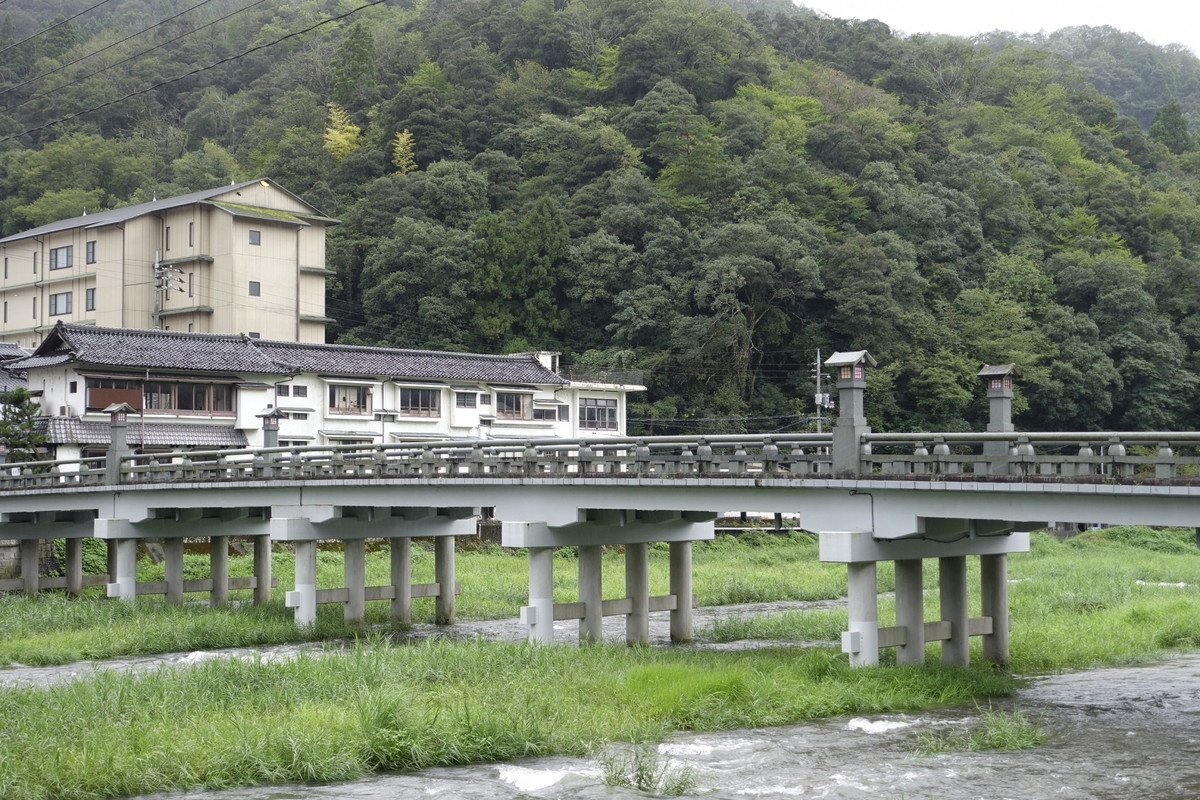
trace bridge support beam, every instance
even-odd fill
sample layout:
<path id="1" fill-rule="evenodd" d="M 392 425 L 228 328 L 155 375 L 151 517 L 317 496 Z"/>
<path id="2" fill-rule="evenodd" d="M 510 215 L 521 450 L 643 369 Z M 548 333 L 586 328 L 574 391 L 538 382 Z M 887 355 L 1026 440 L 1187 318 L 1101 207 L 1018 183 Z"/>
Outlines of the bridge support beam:
<path id="1" fill-rule="evenodd" d="M 39 559 L 40 539 L 21 539 L 19 545 L 20 570 L 24 593 L 35 594 L 39 592 Z"/>
<path id="2" fill-rule="evenodd" d="M 65 542 L 65 549 L 66 563 L 65 567 L 66 579 L 66 591 L 73 596 L 77 596 L 81 593 L 83 584 L 83 547 L 81 538 L 67 538 Z"/>
<path id="3" fill-rule="evenodd" d="M 648 544 L 642 543 L 626 544 L 625 553 L 626 579 L 626 592 L 631 604 L 631 609 L 626 618 L 626 644 L 649 644 L 649 579 Z"/>
<path id="4" fill-rule="evenodd" d="M 115 565 L 110 568 L 112 582 L 108 584 L 107 595 L 132 604 L 136 598 L 136 570 L 137 540 L 133 538 L 120 538 L 115 541 Z"/>
<path id="5" fill-rule="evenodd" d="M 963 556 L 939 557 L 939 581 L 941 612 L 941 620 L 950 624 L 950 636 L 942 641 L 942 660 L 944 664 L 966 666 L 969 662 L 969 624 L 966 558 Z"/>
<path id="6" fill-rule="evenodd" d="M 256 580 L 253 596 L 254 605 L 261 605 L 270 601 L 273 582 L 272 567 L 272 541 L 269 534 L 253 536 L 253 567 Z"/>
<path id="7" fill-rule="evenodd" d="M 670 611 L 670 633 L 672 642 L 681 643 L 689 642 L 693 640 L 692 589 L 692 541 L 670 543 L 670 592 L 676 599 L 675 608 Z"/>
<path id="8" fill-rule="evenodd" d="M 872 666 L 879 663 L 878 626 L 877 568 L 875 562 L 857 562 L 848 564 L 848 631 L 843 634 L 843 650 L 849 654 L 851 666 Z"/>
<path id="9" fill-rule="evenodd" d="M 435 602 L 435 623 L 439 625 L 449 625 L 455 623 L 455 538 L 451 536 L 444 536 L 435 539 L 435 580 L 439 587 Z"/>
<path id="10" fill-rule="evenodd" d="M 529 604 L 521 610 L 521 619 L 528 629 L 528 642 L 548 644 L 553 642 L 554 603 L 553 598 L 553 547 L 530 547 L 528 551 L 529 565 Z"/>
<path id="11" fill-rule="evenodd" d="M 984 555 L 980 557 L 982 616 L 992 618 L 991 634 L 983 634 L 982 643 L 984 661 L 1007 666 L 1009 659 L 1009 646 L 1010 624 L 1008 606 L 1007 554 L 997 554 L 995 555 Z"/>
<path id="12" fill-rule="evenodd" d="M 287 601 L 288 605 L 294 607 L 294 621 L 299 627 L 313 624 L 316 620 L 317 556 L 317 540 L 304 540 L 295 542 L 295 587 Z"/>
<path id="13" fill-rule="evenodd" d="M 177 537 L 163 540 L 164 569 L 166 588 L 165 598 L 167 603 L 174 604 L 181 604 L 183 600 L 183 543 L 183 539 Z"/>
<path id="14" fill-rule="evenodd" d="M 603 640 L 602 589 L 602 547 L 598 545 L 581 545 L 578 549 L 578 591 L 579 600 L 584 606 L 583 615 L 579 622 L 579 639 L 581 645 L 598 643 Z"/>
<path id="15" fill-rule="evenodd" d="M 411 538 L 391 538 L 390 543 L 390 579 L 393 592 L 390 609 L 390 614 L 393 624 L 404 627 L 411 625 L 411 608 L 412 592 L 411 569 Z"/>
<path id="16" fill-rule="evenodd" d="M 898 664 L 923 664 L 925 659 L 923 573 L 923 561 L 919 559 L 900 559 L 895 562 L 895 591 L 896 625 L 904 631 L 904 643 L 897 646 L 896 660 Z"/>
<path id="17" fill-rule="evenodd" d="M 364 623 L 365 613 L 365 541 L 361 539 L 343 541 L 343 565 L 344 583 L 348 596 L 344 609 L 344 620 L 347 624 L 360 626 Z"/>
<path id="18" fill-rule="evenodd" d="M 210 606 L 216 607 L 228 604 L 229 580 L 229 541 L 227 536 L 213 536 L 210 540 L 210 576 L 212 583 L 210 594 Z"/>

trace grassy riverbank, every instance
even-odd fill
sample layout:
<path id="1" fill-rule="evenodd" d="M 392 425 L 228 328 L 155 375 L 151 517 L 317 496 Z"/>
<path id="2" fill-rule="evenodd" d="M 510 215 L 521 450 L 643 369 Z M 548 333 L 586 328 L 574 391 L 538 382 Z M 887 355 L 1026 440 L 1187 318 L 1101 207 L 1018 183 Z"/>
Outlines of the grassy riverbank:
<path id="1" fill-rule="evenodd" d="M 679 648 L 545 647 L 437 640 L 397 647 L 378 634 L 338 655 L 304 655 L 278 663 L 220 661 L 140 675 L 103 673 L 49 689 L 0 689 L 0 796 L 14 800 L 112 797 L 185 787 L 341 780 L 365 774 L 553 753 L 588 754 L 607 741 L 653 741 L 673 729 L 705 730 L 775 725 L 828 716 L 914 710 L 979 702 L 1008 693 L 1017 684 L 1009 673 L 980 665 L 965 669 L 941 669 L 933 644 L 926 667 L 850 670 L 834 646 L 715 652 Z M 1091 533 L 1066 543 L 1037 534 L 1032 553 L 1010 558 L 1014 672 L 1021 673 L 1148 660 L 1172 649 L 1200 649 L 1200 560 L 1189 532 L 1121 528 Z M 80 653 L 162 652 L 297 639 L 283 604 L 214 612 L 202 607 L 171 608 L 149 600 L 131 606 L 98 600 L 68 601 L 49 596 L 0 600 L 0 660 L 50 663 Z M 844 593 L 845 568 L 817 563 L 813 541 L 796 536 L 725 539 L 696 549 L 696 587 L 701 604 L 834 597 Z M 525 560 L 519 556 L 487 549 L 458 555 L 462 616 L 513 616 L 524 599 Z M 778 642 L 829 641 L 845 626 L 844 610 L 777 613 L 759 620 L 721 622 L 697 631 L 701 640 L 766 639 Z M 573 600 L 575 569 L 568 551 L 555 575 L 558 600 Z M 336 608 L 325 608 L 313 636 L 347 636 Z M 617 592 L 623 584 L 622 561 L 616 552 L 606 557 L 606 587 Z M 334 586 L 340 577 L 340 555 L 322 555 L 321 582 Z M 654 592 L 666 592 L 666 553 L 652 553 Z M 926 570 L 928 617 L 936 616 L 936 569 Z M 432 554 L 414 551 L 419 580 L 432 578 Z M 386 553 L 371 556 L 372 582 L 386 579 Z M 286 555 L 278 554 L 280 586 L 291 585 Z M 881 599 L 881 624 L 891 624 L 891 602 Z M 890 589 L 891 571 L 881 570 L 880 589 Z"/>
<path id="2" fill-rule="evenodd" d="M 262 664 L 226 660 L 143 675 L 105 674 L 50 690 L 0 691 L 0 796 L 10 800 L 113 797 L 191 786 L 224 787 L 247 784 L 347 780 L 378 771 L 396 771 L 560 753 L 586 756 L 607 741 L 652 741 L 675 729 L 710 730 L 774 725 L 821 717 L 957 705 L 1010 692 L 1013 679 L 988 669 L 849 669 L 841 656 L 828 650 L 783 649 L 716 653 L 674 649 L 609 646 L 584 649 L 438 641 L 408 646 L 367 646 L 336 658 L 305 656 L 284 663 Z"/>

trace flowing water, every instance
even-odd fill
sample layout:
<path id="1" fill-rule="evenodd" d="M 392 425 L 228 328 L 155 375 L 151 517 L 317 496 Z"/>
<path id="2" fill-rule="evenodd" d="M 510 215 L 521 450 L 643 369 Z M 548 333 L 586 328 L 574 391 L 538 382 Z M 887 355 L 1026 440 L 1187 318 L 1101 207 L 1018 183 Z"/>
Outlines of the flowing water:
<path id="1" fill-rule="evenodd" d="M 697 787 L 690 795 L 723 800 L 750 798 L 937 798 L 943 800 L 1018 798 L 1193 800 L 1200 797 L 1200 653 L 1145 666 L 1093 670 L 1038 678 L 998 707 L 1024 713 L 1051 734 L 1048 742 L 1035 749 L 1011 753 L 992 752 L 914 755 L 917 735 L 976 724 L 978 709 L 834 719 L 794 726 L 674 736 L 657 747 L 658 761 L 673 770 L 692 769 Z M 153 800 L 396 800 L 404 798 L 483 800 L 579 800 L 647 796 L 636 790 L 605 785 L 603 758 L 566 757 L 378 776 L 343 784 L 291 786 L 154 795 Z M 0 683 L 46 683 L 82 672 L 79 666 L 49 670 L 0 670 Z M 143 669 L 167 663 L 186 663 L 213 656 L 196 654 L 121 661 L 117 668 Z M 503 623 L 470 623 L 477 633 L 499 636 L 511 635 Z M 287 657 L 296 647 L 256 651 L 254 658 Z M 562 638 L 573 636 L 573 626 L 563 626 Z"/>

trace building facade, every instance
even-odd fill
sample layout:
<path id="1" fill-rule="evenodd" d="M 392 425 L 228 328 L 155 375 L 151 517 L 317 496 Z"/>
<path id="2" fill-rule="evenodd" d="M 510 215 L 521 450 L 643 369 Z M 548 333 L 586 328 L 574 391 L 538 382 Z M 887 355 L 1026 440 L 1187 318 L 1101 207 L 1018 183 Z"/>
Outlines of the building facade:
<path id="1" fill-rule="evenodd" d="M 294 446 L 403 442 L 452 438 L 505 439 L 625 435 L 627 392 L 644 390 L 639 384 L 567 379 L 556 371 L 555 354 L 491 355 L 349 346 L 262 339 L 247 336 L 98 327 L 59 321 L 32 355 L 9 362 L 8 369 L 25 373 L 29 390 L 40 398 L 52 454 L 61 460 L 101 454 L 109 444 L 109 415 L 102 411 L 114 403 L 127 403 L 139 412 L 129 420 L 129 444 L 140 451 L 263 446 L 264 413 L 279 415 L 279 443 Z"/>
<path id="2" fill-rule="evenodd" d="M 332 274 L 325 265 L 325 227 L 338 222 L 268 180 L 257 180 L 63 220 L 0 239 L 0 340 L 33 349 L 59 322 L 202 333 L 238 333 L 280 340 L 323 343 L 325 327 L 325 277 Z"/>

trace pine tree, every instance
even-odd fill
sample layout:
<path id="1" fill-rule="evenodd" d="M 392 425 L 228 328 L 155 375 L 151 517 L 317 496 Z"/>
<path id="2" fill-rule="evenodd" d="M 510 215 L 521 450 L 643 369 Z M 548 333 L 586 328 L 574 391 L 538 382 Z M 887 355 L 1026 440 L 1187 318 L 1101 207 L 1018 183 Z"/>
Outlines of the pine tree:
<path id="1" fill-rule="evenodd" d="M 1158 109 L 1149 131 L 1150 138 L 1163 143 L 1172 153 L 1180 154 L 1187 150 L 1190 144 L 1191 140 L 1187 122 L 1183 115 L 1181 107 L 1176 100 L 1172 100 Z"/>
<path id="2" fill-rule="evenodd" d="M 40 409 L 27 389 L 19 387 L 0 394 L 0 442 L 6 449 L 8 463 L 32 461 L 38 457 L 38 452 L 47 440 L 46 434 L 39 431 L 36 422 Z"/>

